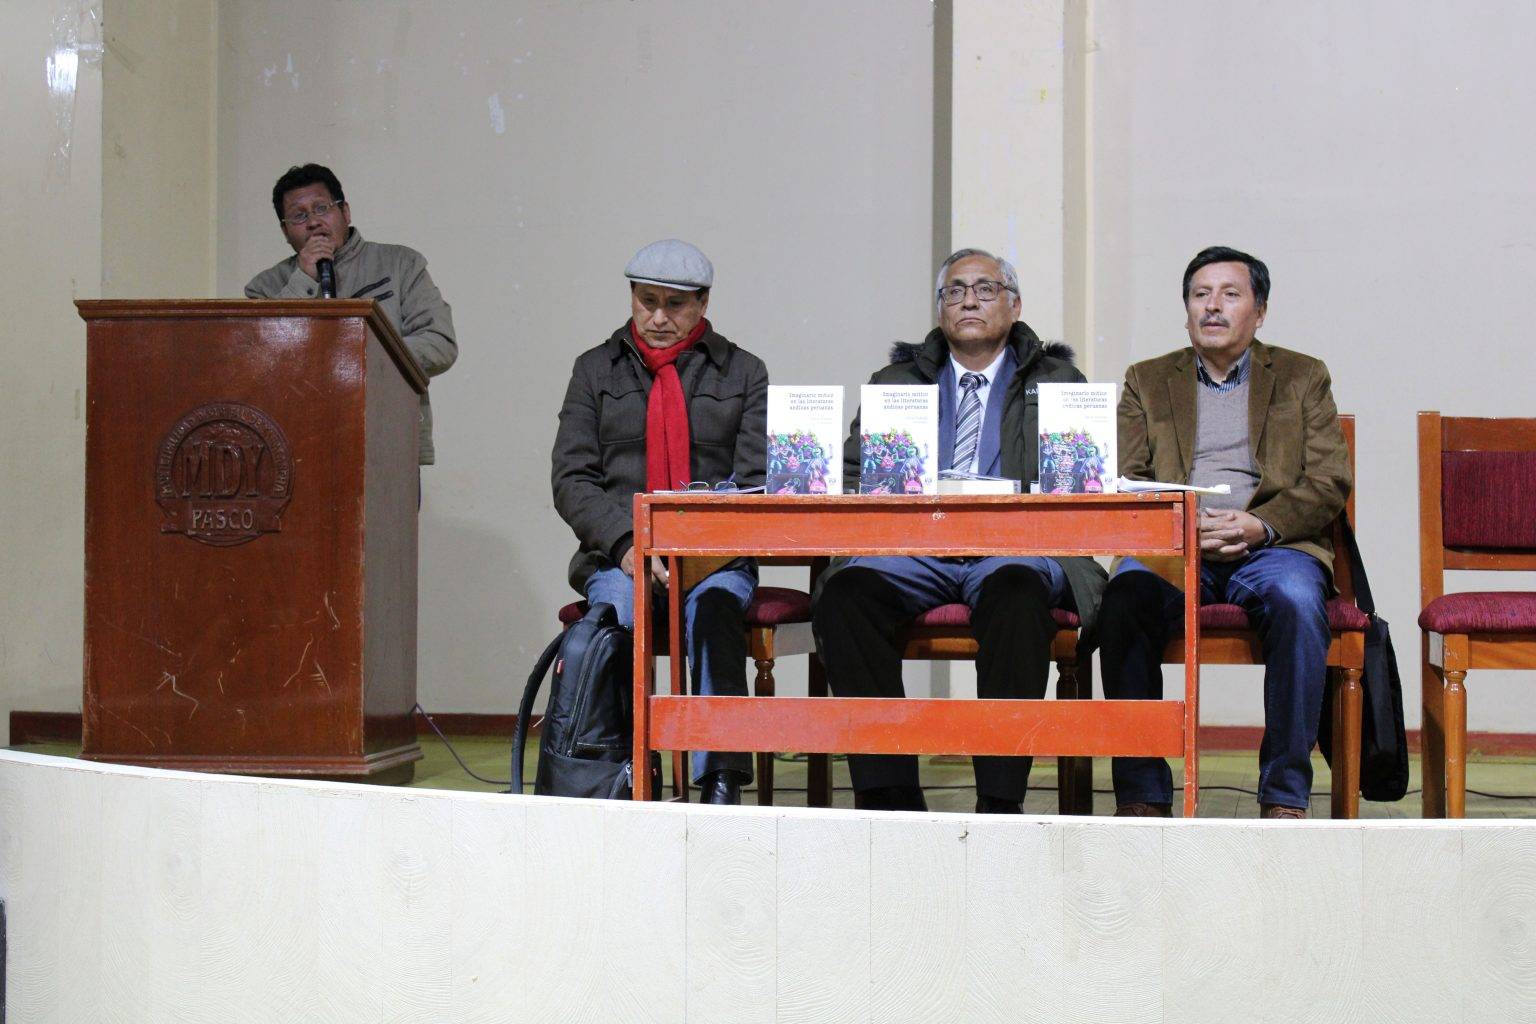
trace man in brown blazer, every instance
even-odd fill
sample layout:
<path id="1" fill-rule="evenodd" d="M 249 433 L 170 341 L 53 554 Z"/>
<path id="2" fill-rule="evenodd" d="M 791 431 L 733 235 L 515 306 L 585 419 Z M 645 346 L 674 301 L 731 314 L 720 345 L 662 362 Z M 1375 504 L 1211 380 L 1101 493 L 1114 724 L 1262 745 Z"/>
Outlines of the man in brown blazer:
<path id="1" fill-rule="evenodd" d="M 1260 638 L 1265 658 L 1265 734 L 1260 752 L 1259 800 L 1264 818 L 1304 818 L 1312 782 L 1310 753 L 1318 733 L 1330 637 L 1324 605 L 1331 587 L 1332 556 L 1327 529 L 1345 505 L 1352 480 L 1327 369 L 1320 360 L 1256 340 L 1267 309 L 1270 273 L 1261 260 L 1228 247 L 1211 247 L 1197 254 L 1184 273 L 1183 289 L 1191 347 L 1130 366 L 1117 414 L 1121 473 L 1130 478 L 1231 488 L 1229 493 L 1201 497 L 1201 603 L 1232 603 L 1243 607 Z M 1127 557 L 1106 588 L 1098 623 L 1105 694 L 1110 699 L 1159 699 L 1162 694 L 1161 655 L 1182 617 L 1183 592 L 1146 564 Z M 1170 816 L 1173 784 L 1167 762 L 1159 758 L 1115 758 L 1113 774 L 1119 816 Z"/>

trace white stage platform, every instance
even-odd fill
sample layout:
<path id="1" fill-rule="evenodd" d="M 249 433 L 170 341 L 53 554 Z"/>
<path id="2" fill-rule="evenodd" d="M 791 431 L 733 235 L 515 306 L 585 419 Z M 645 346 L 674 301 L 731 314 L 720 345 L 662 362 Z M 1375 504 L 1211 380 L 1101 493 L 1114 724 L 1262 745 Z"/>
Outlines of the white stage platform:
<path id="1" fill-rule="evenodd" d="M 428 1022 L 1073 1021 L 1536 1021 L 1536 823 L 1478 822 L 1259 823 L 928 815 L 605 803 L 192 775 L 0 751 L 0 883 L 8 911 L 8 1021 Z"/>

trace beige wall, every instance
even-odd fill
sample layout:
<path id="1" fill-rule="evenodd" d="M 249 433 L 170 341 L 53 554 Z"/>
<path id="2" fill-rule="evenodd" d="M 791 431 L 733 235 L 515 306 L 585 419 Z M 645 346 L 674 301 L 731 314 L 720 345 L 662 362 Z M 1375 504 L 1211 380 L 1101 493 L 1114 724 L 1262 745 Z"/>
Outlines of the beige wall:
<path id="1" fill-rule="evenodd" d="M 0 147 L 0 223 L 5 241 L 0 267 L 8 309 L 0 325 L 0 351 L 5 369 L 0 375 L 0 654 L 0 735 L 8 735 L 7 711 L 12 707 L 78 708 L 81 674 L 84 381 L 84 329 L 71 304 L 74 299 L 97 297 L 100 279 L 101 181 L 101 97 L 97 21 L 83 4 L 0 4 L 0 93 L 3 97 L 5 138 Z M 77 60 L 73 88 L 66 75 L 51 92 L 44 63 L 54 53 L 64 69 Z M 56 13 L 73 35 L 63 34 L 55 32 Z"/>
<path id="2" fill-rule="evenodd" d="M 952 236 L 954 247 L 981 247 L 1009 259 L 1019 272 L 1022 316 L 1043 339 L 1064 339 L 1065 287 L 1063 254 L 1065 91 L 1064 4 L 1058 3 L 1023 4 L 1001 0 L 962 1 L 954 5 L 952 141 Z"/>
<path id="3" fill-rule="evenodd" d="M 201 297 L 214 295 L 215 267 L 214 203 L 215 187 L 215 33 L 217 21 L 215 0 L 108 0 L 105 11 L 107 53 L 103 68 L 102 163 L 102 297 Z"/>

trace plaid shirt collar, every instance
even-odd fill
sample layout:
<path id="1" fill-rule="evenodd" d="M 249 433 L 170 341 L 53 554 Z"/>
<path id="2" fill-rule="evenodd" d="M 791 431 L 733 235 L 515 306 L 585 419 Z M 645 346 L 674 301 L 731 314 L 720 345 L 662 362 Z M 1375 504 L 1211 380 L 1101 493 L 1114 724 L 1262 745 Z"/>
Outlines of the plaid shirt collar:
<path id="1" fill-rule="evenodd" d="M 1197 370 L 1197 378 L 1201 384 L 1218 394 L 1230 392 L 1240 386 L 1247 380 L 1252 351 L 1251 347 L 1243 353 L 1223 382 L 1217 382 L 1209 374 L 1201 357 L 1197 354 L 1196 362 Z"/>

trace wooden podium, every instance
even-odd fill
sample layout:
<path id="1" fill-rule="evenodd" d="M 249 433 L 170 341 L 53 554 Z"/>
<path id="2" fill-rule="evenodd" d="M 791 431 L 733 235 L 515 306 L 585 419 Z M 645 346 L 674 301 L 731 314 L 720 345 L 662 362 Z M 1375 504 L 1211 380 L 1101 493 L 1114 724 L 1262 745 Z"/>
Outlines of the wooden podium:
<path id="1" fill-rule="evenodd" d="M 238 773 L 406 781 L 421 755 L 414 729 L 417 606 L 418 398 L 428 379 L 372 301 L 83 301 L 76 304 L 88 325 L 85 556 L 84 758 L 158 767 Z"/>

